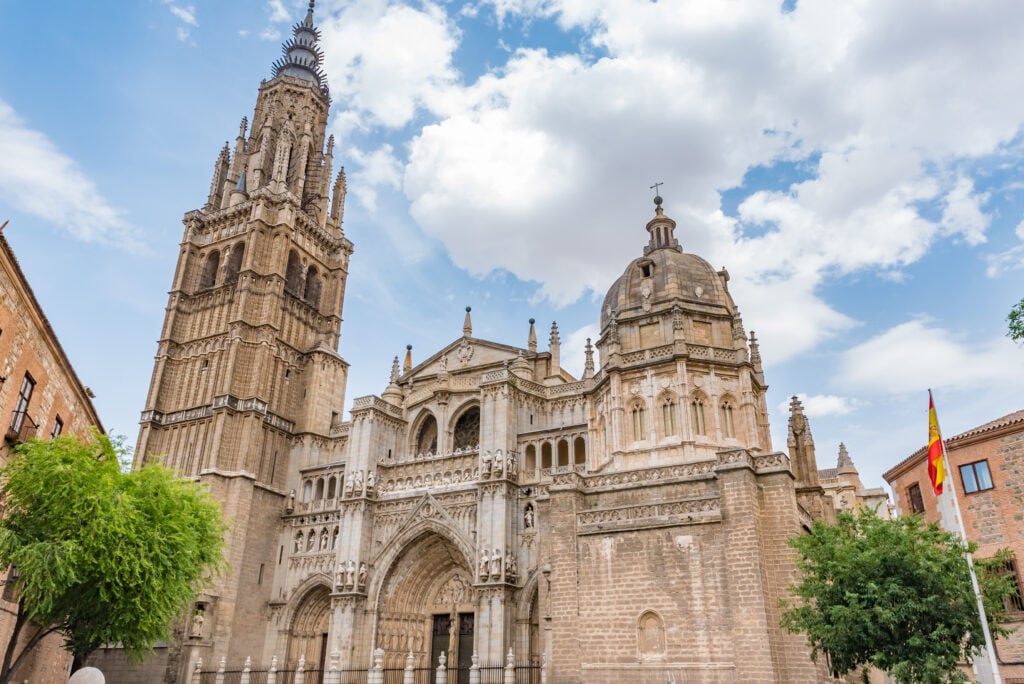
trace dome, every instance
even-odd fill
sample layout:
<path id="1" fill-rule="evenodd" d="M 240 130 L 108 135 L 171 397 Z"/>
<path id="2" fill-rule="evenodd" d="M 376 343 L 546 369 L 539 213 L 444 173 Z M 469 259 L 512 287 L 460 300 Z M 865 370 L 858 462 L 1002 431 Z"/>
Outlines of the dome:
<path id="1" fill-rule="evenodd" d="M 678 301 L 693 306 L 717 308 L 719 313 L 732 315 L 735 307 L 726 287 L 727 273 L 717 271 L 704 259 L 696 255 L 683 252 L 671 233 L 676 223 L 664 215 L 659 204 L 656 217 L 646 226 L 651 235 L 651 242 L 645 249 L 645 255 L 632 261 L 609 289 L 602 306 L 601 321 L 602 330 L 608 323 L 611 312 L 616 311 L 621 315 L 634 310 L 645 311 Z"/>

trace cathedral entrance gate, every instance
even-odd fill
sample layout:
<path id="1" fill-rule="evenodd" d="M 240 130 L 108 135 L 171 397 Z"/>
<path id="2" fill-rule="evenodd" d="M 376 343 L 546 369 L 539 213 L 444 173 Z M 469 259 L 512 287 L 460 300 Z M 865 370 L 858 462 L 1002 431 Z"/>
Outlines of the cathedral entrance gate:
<path id="1" fill-rule="evenodd" d="M 326 586 L 318 586 L 308 592 L 296 610 L 288 635 L 288 658 L 285 665 L 293 668 L 304 655 L 306 668 L 310 670 L 316 668 L 323 672 L 327 651 L 328 628 L 331 609 L 330 593 Z"/>
<path id="2" fill-rule="evenodd" d="M 403 668 L 407 654 L 412 651 L 417 667 L 436 667 L 441 650 L 446 652 L 450 669 L 466 669 L 466 684 L 474 645 L 476 599 L 469 564 L 461 550 L 453 542 L 437 532 L 426 532 L 404 547 L 392 563 L 381 586 L 377 606 L 375 646 L 384 650 L 384 668 Z M 463 682 L 450 675 L 449 682 Z"/>

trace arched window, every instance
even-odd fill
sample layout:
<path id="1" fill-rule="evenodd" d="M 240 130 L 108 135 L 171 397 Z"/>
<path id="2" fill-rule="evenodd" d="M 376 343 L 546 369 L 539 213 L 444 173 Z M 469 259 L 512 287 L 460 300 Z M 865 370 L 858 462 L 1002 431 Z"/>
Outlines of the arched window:
<path id="1" fill-rule="evenodd" d="M 701 397 L 695 397 L 691 403 L 691 422 L 694 435 L 706 435 L 704 408 L 704 404 Z"/>
<path id="2" fill-rule="evenodd" d="M 321 290 L 321 280 L 316 268 L 312 266 L 307 270 L 304 294 L 303 298 L 306 303 L 314 308 L 319 306 Z"/>
<path id="3" fill-rule="evenodd" d="M 661 617 L 654 611 L 646 611 L 640 615 L 637 625 L 638 635 L 638 650 L 642 660 L 658 659 L 664 656 L 666 650 L 665 643 L 665 634 L 664 623 Z"/>
<path id="4" fill-rule="evenodd" d="M 210 289 L 216 286 L 216 278 L 220 263 L 220 251 L 214 250 L 208 255 L 204 264 L 198 288 L 200 291 Z"/>
<path id="5" fill-rule="evenodd" d="M 336 548 L 340 530 L 338 526 L 334 527 L 331 542 L 331 548 L 332 550 Z"/>
<path id="6" fill-rule="evenodd" d="M 312 496 L 312 492 L 313 486 L 311 481 L 306 481 L 303 487 L 303 502 L 307 503 L 311 500 Z"/>
<path id="7" fill-rule="evenodd" d="M 728 398 L 721 402 L 720 409 L 721 429 L 724 438 L 734 438 L 733 410 L 731 402 Z"/>
<path id="8" fill-rule="evenodd" d="M 306 540 L 306 551 L 311 551 L 314 549 L 316 542 L 316 534 L 315 530 L 309 530 Z"/>
<path id="9" fill-rule="evenodd" d="M 455 424 L 453 439 L 453 445 L 455 449 L 470 449 L 475 448 L 479 445 L 480 437 L 480 412 L 479 407 L 474 406 L 463 412 Z"/>
<path id="10" fill-rule="evenodd" d="M 584 438 L 581 435 L 575 438 L 573 446 L 574 456 L 574 464 L 585 464 L 586 460 L 586 447 Z"/>
<path id="11" fill-rule="evenodd" d="M 569 466 L 569 446 L 566 440 L 563 439 L 558 441 L 557 447 L 558 461 L 559 466 Z"/>
<path id="12" fill-rule="evenodd" d="M 552 467 L 552 445 L 548 442 L 543 442 L 541 450 L 541 469 L 547 469 Z"/>
<path id="13" fill-rule="evenodd" d="M 672 436 L 677 433 L 676 416 L 676 405 L 672 396 L 664 396 L 662 403 L 662 411 L 663 427 L 665 436 Z"/>
<path id="14" fill-rule="evenodd" d="M 224 280 L 225 284 L 232 284 L 237 283 L 244 253 L 244 242 L 238 242 L 231 250 L 228 254 L 226 259 Z"/>
<path id="15" fill-rule="evenodd" d="M 416 455 L 437 452 L 437 438 L 438 432 L 436 419 L 430 414 L 421 425 L 416 442 Z"/>
<path id="16" fill-rule="evenodd" d="M 640 441 L 646 438 L 646 418 L 644 405 L 640 400 L 633 404 L 632 410 L 633 434 L 634 441 Z"/>
<path id="17" fill-rule="evenodd" d="M 536 468 L 536 447 L 533 445 L 527 445 L 525 452 L 525 468 L 528 473 L 533 473 Z"/>
<path id="18" fill-rule="evenodd" d="M 289 253 L 285 277 L 285 291 L 294 296 L 299 296 L 302 292 L 302 266 L 296 251 L 292 250 Z"/>
<path id="19" fill-rule="evenodd" d="M 329 478 L 327 488 L 327 498 L 331 499 L 335 498 L 336 492 L 337 482 L 336 478 L 333 476 Z"/>
<path id="20" fill-rule="evenodd" d="M 323 478 L 318 478 L 316 482 L 315 493 L 315 499 L 320 500 L 324 498 L 324 487 L 325 483 Z"/>

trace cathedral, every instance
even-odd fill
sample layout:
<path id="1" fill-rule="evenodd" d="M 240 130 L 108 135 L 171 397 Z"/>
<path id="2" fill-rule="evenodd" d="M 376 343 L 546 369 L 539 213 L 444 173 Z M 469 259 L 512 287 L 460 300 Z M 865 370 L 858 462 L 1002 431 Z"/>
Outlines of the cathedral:
<path id="1" fill-rule="evenodd" d="M 235 143 L 219 152 L 206 204 L 187 215 L 135 454 L 138 462 L 156 459 L 211 488 L 229 522 L 226 570 L 196 599 L 170 645 L 156 650 L 153 681 L 187 682 L 218 667 L 293 670 L 365 673 L 378 653 L 384 668 L 436 668 L 444 654 L 451 682 L 467 682 L 469 666 L 514 663 L 548 682 L 813 682 L 829 680 L 804 640 L 779 628 L 780 605 L 796 575 L 787 540 L 833 509 L 819 481 L 810 434 L 798 402 L 791 409 L 789 454 L 772 450 L 765 394 L 767 387 L 756 337 L 746 331 L 729 289 L 729 273 L 684 250 L 658 196 L 652 216 L 637 218 L 636 256 L 609 287 L 600 312 L 600 337 L 587 345 L 585 371 L 577 379 L 561 368 L 558 326 L 537 331 L 531 319 L 524 346 L 475 338 L 468 306 L 461 335 L 419 363 L 397 359 L 381 395 L 355 398 L 344 421 L 347 363 L 337 352 L 352 244 L 344 232 L 345 174 L 335 171 L 334 140 L 326 135 L 330 101 L 312 3 L 258 92 L 252 120 L 243 119 Z"/>

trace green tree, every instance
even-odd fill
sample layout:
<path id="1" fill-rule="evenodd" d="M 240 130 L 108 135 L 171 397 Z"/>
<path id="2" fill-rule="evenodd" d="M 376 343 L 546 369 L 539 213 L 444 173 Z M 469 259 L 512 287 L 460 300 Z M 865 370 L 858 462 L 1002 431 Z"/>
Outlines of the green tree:
<path id="1" fill-rule="evenodd" d="M 1008 337 L 1019 343 L 1024 343 L 1024 299 L 1012 307 L 1007 317 L 1008 329 Z"/>
<path id="2" fill-rule="evenodd" d="M 124 448 L 98 433 L 90 440 L 69 436 L 48 440 L 32 440 L 15 448 L 15 456 L 0 473 L 0 491 L 4 497 L 5 515 L 0 521 L 0 563 L 17 571 L 9 573 L 18 602 L 15 626 L 0 666 L 0 684 L 6 684 L 24 658 L 48 633 L 59 632 L 78 661 L 104 643 L 120 643 L 131 657 L 141 657 L 156 640 L 170 637 L 170 628 L 205 582 L 223 566 L 223 525 L 218 504 L 195 482 L 176 478 L 170 470 L 155 464 L 124 473 L 118 463 Z M 15 654 L 20 636 L 26 637 L 21 652 Z M 26 625 L 36 627 L 21 634 Z"/>
<path id="3" fill-rule="evenodd" d="M 842 513 L 835 524 L 815 521 L 809 534 L 795 537 L 788 542 L 798 552 L 797 565 L 803 577 L 791 590 L 799 600 L 793 603 L 783 601 L 782 625 L 792 633 L 806 633 L 815 659 L 823 653 L 832 672 L 839 676 L 868 664 L 891 674 L 900 684 L 933 684 L 967 681 L 957 669 L 958 663 L 969 662 L 985 643 L 969 573 L 965 547 L 956 536 L 913 515 L 895 520 L 881 519 L 869 510 L 857 516 Z M 1013 589 L 1007 577 L 996 570 L 1006 557 L 978 564 L 988 620 L 994 634 L 1006 634 L 997 624 L 1005 617 L 1004 600 Z"/>

